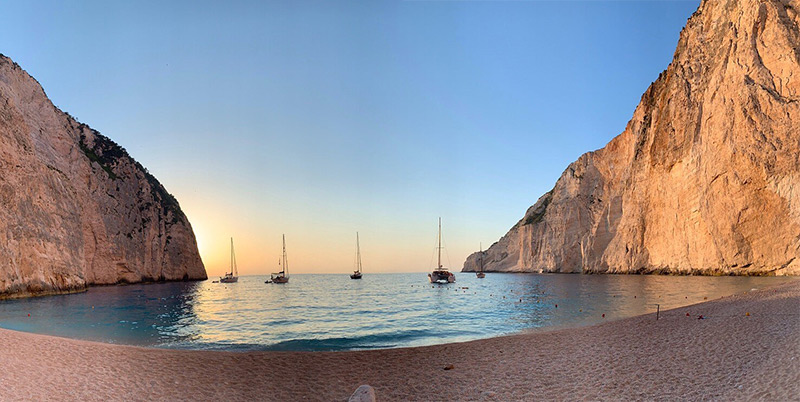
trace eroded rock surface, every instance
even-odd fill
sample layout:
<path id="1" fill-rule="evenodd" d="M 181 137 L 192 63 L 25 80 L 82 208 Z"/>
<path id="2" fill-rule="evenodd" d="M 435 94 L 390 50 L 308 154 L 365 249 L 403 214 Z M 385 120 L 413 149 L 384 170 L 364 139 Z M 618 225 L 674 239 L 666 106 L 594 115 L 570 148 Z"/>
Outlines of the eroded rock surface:
<path id="1" fill-rule="evenodd" d="M 566 169 L 551 191 L 540 198 L 508 233 L 485 252 L 483 258 L 486 271 L 625 273 L 735 274 L 800 274 L 800 35 L 800 0 L 704 0 L 683 29 L 672 63 L 646 91 L 625 130 L 602 149 L 585 154 Z M 478 261 L 477 252 L 466 259 L 464 271 L 475 271 Z"/>
<path id="2" fill-rule="evenodd" d="M 206 274 L 191 226 L 175 198 L 119 145 L 55 107 L 35 80 L 7 57 L 0 55 L 0 297 L 17 296 L 78 291 L 89 285 L 148 281 L 205 279 Z"/>

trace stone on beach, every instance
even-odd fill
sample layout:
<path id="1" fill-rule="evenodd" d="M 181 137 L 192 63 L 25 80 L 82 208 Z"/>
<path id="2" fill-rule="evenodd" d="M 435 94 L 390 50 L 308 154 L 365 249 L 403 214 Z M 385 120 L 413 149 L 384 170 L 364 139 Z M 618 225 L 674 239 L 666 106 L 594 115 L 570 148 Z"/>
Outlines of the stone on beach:
<path id="1" fill-rule="evenodd" d="M 355 391 L 348 400 L 348 402 L 376 402 L 376 396 L 373 387 L 366 385 L 360 385 Z"/>

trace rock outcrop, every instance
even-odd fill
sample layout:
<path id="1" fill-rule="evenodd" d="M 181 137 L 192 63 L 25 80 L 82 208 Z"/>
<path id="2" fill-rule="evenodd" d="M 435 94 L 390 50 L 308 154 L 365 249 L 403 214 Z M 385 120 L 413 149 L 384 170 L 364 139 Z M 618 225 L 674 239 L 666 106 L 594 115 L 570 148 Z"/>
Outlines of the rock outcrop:
<path id="1" fill-rule="evenodd" d="M 90 285 L 160 281 L 206 279 L 206 274 L 191 226 L 175 198 L 119 145 L 55 107 L 47 97 L 39 83 L 8 58 L 0 54 L 0 298 L 78 291 Z"/>
<path id="2" fill-rule="evenodd" d="M 482 255 L 487 271 L 773 275 L 800 274 L 800 77 L 800 0 L 703 0 L 682 31 L 672 63 L 646 91 L 625 130 L 602 149 L 585 154 L 566 169 L 551 191 L 541 197 L 509 232 Z M 473 254 L 465 262 L 464 271 L 475 271 L 479 255 Z"/>

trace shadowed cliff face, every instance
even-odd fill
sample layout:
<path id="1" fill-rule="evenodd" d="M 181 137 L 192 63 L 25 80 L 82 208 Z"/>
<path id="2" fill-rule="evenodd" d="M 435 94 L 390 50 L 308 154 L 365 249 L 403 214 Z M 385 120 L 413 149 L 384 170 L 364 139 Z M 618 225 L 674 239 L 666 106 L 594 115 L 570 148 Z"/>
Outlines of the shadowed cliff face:
<path id="1" fill-rule="evenodd" d="M 0 54 L 0 297 L 19 296 L 76 291 L 89 285 L 149 281 L 206 279 L 206 272 L 198 252 L 192 228 L 177 202 L 152 175 L 112 141 L 58 109 L 51 103 L 38 83 L 11 60 Z"/>
<path id="2" fill-rule="evenodd" d="M 624 132 L 600 150 L 583 155 L 566 169 L 553 188 L 526 212 L 525 216 L 502 238 L 484 253 L 485 269 L 494 271 L 627 273 L 760 274 L 800 274 L 800 78 L 800 0 L 704 0 L 681 33 L 673 61 L 644 94 Z M 464 271 L 476 270 L 477 254 L 470 255 L 464 265 Z"/>

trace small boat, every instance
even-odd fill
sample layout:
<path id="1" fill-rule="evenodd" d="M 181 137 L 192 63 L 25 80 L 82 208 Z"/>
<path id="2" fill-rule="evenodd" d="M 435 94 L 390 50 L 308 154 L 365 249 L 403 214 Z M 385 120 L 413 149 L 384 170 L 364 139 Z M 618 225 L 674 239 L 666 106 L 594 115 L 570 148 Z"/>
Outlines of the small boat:
<path id="1" fill-rule="evenodd" d="M 289 279 L 287 275 L 288 271 L 288 262 L 286 250 L 285 239 L 285 235 L 283 235 L 282 257 L 279 261 L 279 267 L 282 269 L 278 272 L 271 274 L 271 278 L 264 283 L 268 283 L 283 284 L 288 283 Z"/>
<path id="2" fill-rule="evenodd" d="M 441 283 L 439 284 L 454 283 L 455 281 L 455 275 L 446 268 L 442 266 L 441 259 L 441 218 L 439 218 L 439 223 L 438 246 L 438 264 L 437 269 L 433 270 L 428 276 L 430 283 Z"/>
<path id="3" fill-rule="evenodd" d="M 361 260 L 360 249 L 358 231 L 357 234 L 357 243 L 356 264 L 356 269 L 353 274 L 349 275 L 351 279 L 361 279 L 362 277 L 362 269 Z"/>
<path id="4" fill-rule="evenodd" d="M 233 283 L 238 282 L 238 270 L 236 264 L 235 255 L 234 251 L 233 238 L 231 238 L 231 272 L 227 273 L 227 271 L 224 277 L 220 277 L 219 282 L 222 283 Z"/>
<path id="5" fill-rule="evenodd" d="M 483 271 L 483 257 L 484 253 L 482 249 L 482 243 L 480 247 L 479 262 L 479 271 L 476 272 L 476 277 L 479 278 L 485 278 L 485 274 Z"/>

